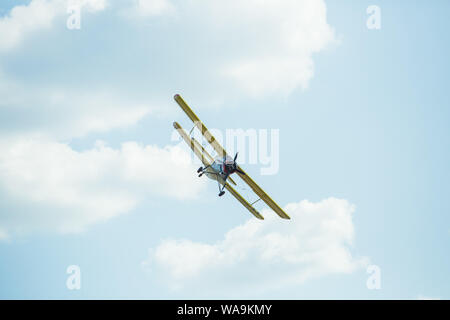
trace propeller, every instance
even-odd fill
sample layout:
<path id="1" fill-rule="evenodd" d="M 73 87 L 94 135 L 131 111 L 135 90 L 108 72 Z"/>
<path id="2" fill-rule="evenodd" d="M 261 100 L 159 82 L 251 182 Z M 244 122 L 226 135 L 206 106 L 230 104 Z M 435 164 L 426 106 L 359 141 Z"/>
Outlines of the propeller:
<path id="1" fill-rule="evenodd" d="M 240 152 L 236 152 L 236 153 L 233 160 L 234 160 L 233 166 L 234 170 L 235 171 L 241 174 L 245 175 L 245 173 L 241 170 L 237 168 L 237 165 L 236 160 L 238 156 L 238 153 Z"/>
<path id="2" fill-rule="evenodd" d="M 231 165 L 231 169 L 230 167 L 231 173 L 236 172 L 240 173 L 241 174 L 245 175 L 245 174 L 242 170 L 238 169 L 238 164 L 237 166 L 236 160 L 238 156 L 239 151 L 238 153 L 237 151 L 233 159 L 233 163 Z M 224 156 L 223 160 L 225 163 L 226 159 L 226 156 Z"/>

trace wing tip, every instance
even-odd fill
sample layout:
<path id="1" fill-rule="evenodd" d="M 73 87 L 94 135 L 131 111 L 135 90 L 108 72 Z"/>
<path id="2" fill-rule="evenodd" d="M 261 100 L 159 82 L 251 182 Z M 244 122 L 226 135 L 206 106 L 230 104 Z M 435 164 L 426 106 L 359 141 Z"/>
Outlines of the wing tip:
<path id="1" fill-rule="evenodd" d="M 286 220 L 290 220 L 292 218 L 282 209 L 281 208 L 281 212 L 276 212 L 280 217 L 281 218 Z"/>
<path id="2" fill-rule="evenodd" d="M 176 129 L 180 129 L 181 127 L 177 122 L 173 122 L 173 127 Z"/>

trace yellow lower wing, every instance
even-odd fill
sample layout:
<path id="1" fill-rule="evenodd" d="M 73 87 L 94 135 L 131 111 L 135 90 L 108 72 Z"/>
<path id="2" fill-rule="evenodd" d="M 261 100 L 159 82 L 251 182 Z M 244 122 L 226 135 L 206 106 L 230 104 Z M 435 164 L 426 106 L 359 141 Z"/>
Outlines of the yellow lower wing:
<path id="1" fill-rule="evenodd" d="M 246 200 L 233 188 L 227 183 L 226 182 L 225 187 L 232 195 L 258 219 L 262 220 L 264 219 L 262 215 Z"/>
<path id="2" fill-rule="evenodd" d="M 195 140 L 191 140 L 187 134 L 181 126 L 176 122 L 174 122 L 173 125 L 180 135 L 184 140 L 190 147 L 192 150 L 202 162 L 205 166 L 207 166 L 211 164 L 205 155 L 197 148 L 195 144 Z"/>

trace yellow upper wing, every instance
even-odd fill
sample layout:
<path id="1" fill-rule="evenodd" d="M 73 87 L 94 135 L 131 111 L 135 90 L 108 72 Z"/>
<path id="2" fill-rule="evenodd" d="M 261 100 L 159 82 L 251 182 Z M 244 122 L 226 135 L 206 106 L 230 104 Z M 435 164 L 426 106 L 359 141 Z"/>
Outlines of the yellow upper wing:
<path id="1" fill-rule="evenodd" d="M 225 187 L 226 189 L 245 207 L 257 218 L 261 220 L 263 220 L 264 219 L 262 215 L 246 200 L 233 188 L 227 183 L 226 182 Z"/>
<path id="2" fill-rule="evenodd" d="M 191 120 L 198 129 L 200 130 L 202 134 L 206 139 L 212 146 L 219 156 L 225 156 L 226 154 L 225 150 L 222 147 L 211 134 L 206 127 L 200 120 L 186 103 L 180 95 L 176 94 L 174 97 L 175 100 L 182 109 Z"/>
<path id="3" fill-rule="evenodd" d="M 174 97 L 175 100 L 194 124 L 202 133 L 205 138 L 211 145 L 217 153 L 219 155 L 224 156 L 228 155 L 224 149 L 211 134 L 205 126 L 191 109 L 180 95 L 176 94 Z M 290 218 L 279 205 L 274 202 L 267 193 L 263 190 L 246 174 L 237 173 L 251 188 L 268 206 L 282 218 L 286 219 L 290 219 Z M 239 169 L 244 172 L 240 167 Z"/>

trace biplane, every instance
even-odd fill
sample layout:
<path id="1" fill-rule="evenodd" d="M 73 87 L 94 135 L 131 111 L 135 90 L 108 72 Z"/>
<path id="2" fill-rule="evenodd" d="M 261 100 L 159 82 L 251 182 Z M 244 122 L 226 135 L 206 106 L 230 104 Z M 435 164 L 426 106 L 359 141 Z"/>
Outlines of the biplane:
<path id="1" fill-rule="evenodd" d="M 185 130 L 175 121 L 173 125 L 185 142 L 189 145 L 192 150 L 201 161 L 203 165 L 197 171 L 199 177 L 205 175 L 209 178 L 217 181 L 219 189 L 219 196 L 223 196 L 225 192 L 224 189 L 228 191 L 246 208 L 257 218 L 263 220 L 263 216 L 255 209 L 253 205 L 260 200 L 264 201 L 269 207 L 283 219 L 291 219 L 278 204 L 272 200 L 270 196 L 256 184 L 252 178 L 236 163 L 238 153 L 233 157 L 229 156 L 222 146 L 216 140 L 180 95 L 176 94 L 173 98 L 194 124 L 193 130 L 196 126 L 217 154 L 215 160 L 196 139 L 187 134 Z M 235 173 L 246 183 L 259 198 L 251 204 L 235 190 L 228 182 L 236 186 L 236 182 L 230 176 Z"/>

